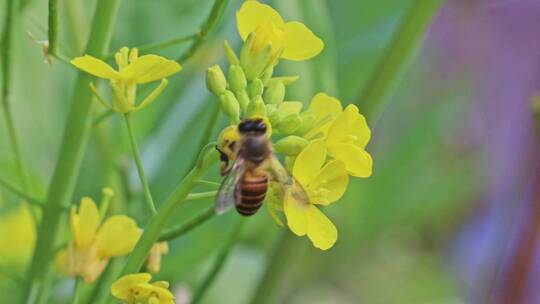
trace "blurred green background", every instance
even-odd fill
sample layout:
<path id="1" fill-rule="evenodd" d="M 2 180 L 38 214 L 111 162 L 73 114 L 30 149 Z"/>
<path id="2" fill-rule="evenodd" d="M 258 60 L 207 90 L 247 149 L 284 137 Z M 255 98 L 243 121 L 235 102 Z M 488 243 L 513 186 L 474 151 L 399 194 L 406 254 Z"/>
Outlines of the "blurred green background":
<path id="1" fill-rule="evenodd" d="M 479 204 L 486 187 L 487 163 L 471 122 L 478 91 L 477 73 L 462 62 L 454 63 L 447 53 L 444 38 L 435 31 L 405 74 L 381 119 L 372 125 L 373 135 L 368 149 L 374 158 L 373 176 L 368 179 L 353 179 L 344 199 L 324 210 L 338 227 L 339 240 L 331 250 L 322 252 L 312 247 L 307 238 L 296 238 L 286 229 L 277 226 L 264 209 L 250 220 L 223 271 L 204 299 L 203 303 L 248 303 L 269 263 L 277 243 L 285 244 L 275 267 L 285 268 L 272 291 L 272 303 L 466 303 L 462 280 L 448 261 L 449 247 L 464 221 Z M 343 104 L 357 103 L 362 112 L 361 93 L 413 0 L 352 1 L 296 0 L 276 0 L 271 3 L 288 20 L 302 20 L 325 41 L 325 49 L 317 59 L 299 63 L 282 62 L 276 74 L 299 74 L 301 79 L 287 90 L 287 100 L 302 100 L 306 105 L 317 92 L 324 91 L 339 98 Z M 222 41 L 227 38 L 236 50 L 240 45 L 234 15 L 242 1 L 231 0 L 221 21 L 195 56 L 185 63 L 183 72 L 171 78 L 169 87 L 149 109 L 133 116 L 145 168 L 156 202 L 162 202 L 187 171 L 201 144 L 204 129 L 218 103 L 205 88 L 204 75 L 206 68 L 215 63 L 224 63 Z M 65 124 L 76 71 L 71 67 L 55 59 L 51 65 L 44 63 L 41 47 L 35 40 L 46 40 L 47 5 L 45 1 L 20 0 L 17 19 L 13 25 L 12 90 L 13 109 L 24 160 L 31 183 L 31 194 L 43 198 L 54 168 Z M 93 129 L 74 197 L 76 203 L 83 195 L 99 199 L 102 186 L 125 188 L 129 196 L 113 202 L 114 212 L 131 212 L 143 225 L 145 216 L 143 200 L 126 133 L 120 117 L 113 116 Z M 134 47 L 195 33 L 204 21 L 213 4 L 212 0 L 154 1 L 122 1 L 110 50 L 125 46 Z M 157 278 L 172 282 L 179 303 L 184 303 L 203 278 L 226 240 L 237 215 L 229 214 L 212 220 L 183 237 L 169 243 L 170 251 Z M 2 189 L 0 211 L 0 303 L 11 303 L 17 298 L 30 254 L 34 234 L 28 222 L 6 219 L 19 212 L 20 200 Z M 60 51 L 70 58 L 82 54 L 96 1 L 60 1 Z M 0 126 L 0 177 L 17 185 L 14 163 L 2 120 Z M 212 199 L 187 203 L 175 214 L 175 223 L 181 223 L 214 203 Z M 51 303 L 69 303 L 72 280 L 58 277 Z M 453 17 L 484 12 L 483 8 L 460 3 Z M 188 45 L 180 45 L 157 51 L 164 56 L 177 59 Z M 216 167 L 208 179 L 220 182 Z M 103 110 L 97 103 L 94 109 L 96 117 Z M 444 21 L 451 24 L 460 22 L 458 17 Z M 118 169 L 119 174 L 109 174 L 111 166 Z M 220 127 L 227 122 L 221 116 Z"/>

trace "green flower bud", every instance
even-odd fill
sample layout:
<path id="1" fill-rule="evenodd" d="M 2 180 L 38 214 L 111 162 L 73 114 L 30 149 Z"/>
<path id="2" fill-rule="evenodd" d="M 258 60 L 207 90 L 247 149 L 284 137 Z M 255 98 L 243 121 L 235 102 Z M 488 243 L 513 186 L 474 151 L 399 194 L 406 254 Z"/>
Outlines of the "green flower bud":
<path id="1" fill-rule="evenodd" d="M 262 117 L 266 117 L 266 107 L 261 97 L 257 96 L 250 102 L 247 108 L 247 117 L 253 117 L 257 116 Z"/>
<path id="2" fill-rule="evenodd" d="M 231 47 L 227 40 L 224 40 L 224 46 L 226 57 L 227 57 L 230 64 L 233 65 L 239 65 L 240 63 L 240 62 L 236 54 Z"/>
<path id="3" fill-rule="evenodd" d="M 281 117 L 276 104 L 267 104 L 266 107 L 268 118 L 269 119 L 271 124 L 276 126 L 277 125 L 278 125 L 281 120 Z"/>
<path id="4" fill-rule="evenodd" d="M 225 90 L 219 97 L 220 105 L 223 112 L 235 123 L 239 121 L 240 113 L 240 106 L 238 101 L 232 92 L 228 90 Z"/>
<path id="5" fill-rule="evenodd" d="M 238 65 L 231 65 L 228 72 L 228 79 L 229 85 L 232 91 L 241 91 L 245 90 L 247 86 L 247 82 L 243 69 Z"/>
<path id="6" fill-rule="evenodd" d="M 295 132 L 296 134 L 301 136 L 305 134 L 313 128 L 315 124 L 316 118 L 314 113 L 308 110 L 306 111 L 305 111 L 300 114 L 301 122 L 299 127 Z"/>
<path id="7" fill-rule="evenodd" d="M 220 65 L 215 65 L 209 68 L 208 68 L 206 76 L 206 83 L 207 87 L 214 95 L 218 96 L 222 94 L 226 89 L 227 83 L 224 75 L 223 72 L 219 66 Z"/>
<path id="8" fill-rule="evenodd" d="M 240 107 L 242 111 L 246 111 L 247 108 L 250 102 L 250 99 L 246 90 L 242 90 L 234 92 L 239 103 Z"/>
<path id="9" fill-rule="evenodd" d="M 276 152 L 283 154 L 287 156 L 296 156 L 309 144 L 308 140 L 298 136 L 292 135 L 283 138 L 273 145 Z"/>
<path id="10" fill-rule="evenodd" d="M 250 80 L 260 77 L 267 67 L 271 66 L 276 59 L 272 54 L 272 46 L 270 42 L 262 48 L 253 48 L 253 43 L 256 34 L 253 31 L 248 37 L 245 42 L 241 50 L 240 57 L 240 64 L 244 70 L 247 79 Z"/>
<path id="11" fill-rule="evenodd" d="M 264 71 L 260 77 L 263 82 L 265 85 L 266 86 L 271 79 L 271 78 L 273 74 L 274 67 L 275 66 L 271 65 Z"/>
<path id="12" fill-rule="evenodd" d="M 268 104 L 279 104 L 283 102 L 285 95 L 285 88 L 284 84 L 280 81 L 270 81 L 265 91 L 264 92 L 264 101 Z"/>
<path id="13" fill-rule="evenodd" d="M 284 134 L 292 134 L 300 127 L 301 119 L 299 114 L 294 113 L 286 116 L 282 118 L 277 128 L 278 131 Z"/>
<path id="14" fill-rule="evenodd" d="M 252 99 L 258 96 L 261 96 L 263 92 L 264 88 L 263 82 L 260 79 L 256 78 L 255 77 L 248 85 L 248 93 L 250 98 Z"/>

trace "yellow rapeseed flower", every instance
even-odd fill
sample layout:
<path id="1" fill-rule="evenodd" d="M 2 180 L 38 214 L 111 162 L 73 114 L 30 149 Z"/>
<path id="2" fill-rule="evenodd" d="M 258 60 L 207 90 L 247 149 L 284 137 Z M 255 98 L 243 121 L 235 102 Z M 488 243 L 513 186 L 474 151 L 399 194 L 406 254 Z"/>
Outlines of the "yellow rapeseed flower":
<path id="1" fill-rule="evenodd" d="M 340 160 L 331 160 L 326 163 L 327 155 L 326 143 L 321 139 L 311 142 L 297 157 L 292 170 L 293 176 L 304 189 L 309 199 L 309 203 L 303 202 L 289 192 L 285 193 L 284 204 L 284 210 L 288 225 L 292 232 L 299 236 L 307 235 L 315 247 L 325 250 L 331 248 L 337 239 L 337 230 L 334 224 L 314 205 L 328 205 L 338 200 L 344 193 L 348 184 L 348 175 L 344 165 Z"/>
<path id="2" fill-rule="evenodd" d="M 372 158 L 365 148 L 369 141 L 371 136 L 371 132 L 363 115 L 359 113 L 359 109 L 356 105 L 350 104 L 343 110 L 339 100 L 324 93 L 318 93 L 312 100 L 309 109 L 315 116 L 314 128 L 307 133 L 304 137 L 308 139 L 321 138 L 325 139 L 330 156 L 343 162 L 350 175 L 357 177 L 369 177 L 372 172 Z"/>
<path id="3" fill-rule="evenodd" d="M 124 303 L 129 304 L 174 304 L 174 296 L 168 289 L 169 283 L 165 281 L 159 281 L 150 283 L 152 276 L 147 273 L 140 273 L 136 274 L 130 274 L 122 277 L 112 284 L 111 289 L 113 296 L 119 299 Z"/>
<path id="4" fill-rule="evenodd" d="M 91 82 L 90 87 L 98 100 L 107 107 L 121 113 L 126 113 L 140 110 L 151 104 L 161 93 L 164 90 L 168 83 L 167 77 L 180 71 L 181 67 L 178 63 L 160 56 L 151 54 L 138 57 L 138 51 L 135 47 L 130 51 L 127 47 L 123 47 L 114 55 L 119 70 L 116 70 L 105 62 L 99 59 L 89 55 L 74 58 L 71 63 L 78 68 L 88 73 L 98 77 L 110 80 L 113 100 L 112 107 L 100 96 L 95 86 Z M 143 84 L 155 81 L 161 80 L 160 85 L 152 92 L 138 105 L 136 105 L 136 94 L 137 84 Z"/>
<path id="5" fill-rule="evenodd" d="M 237 25 L 239 33 L 242 39 L 246 40 L 251 33 L 255 34 L 252 46 L 253 52 L 259 52 L 270 44 L 272 49 L 272 54 L 277 55 L 281 54 L 280 57 L 285 59 L 299 61 L 309 59 L 319 54 L 322 50 L 324 46 L 323 41 L 319 38 L 308 28 L 303 23 L 294 21 L 285 23 L 283 19 L 278 12 L 268 5 L 259 3 L 258 1 L 245 1 L 237 13 Z"/>
<path id="6" fill-rule="evenodd" d="M 131 252 L 141 235 L 141 231 L 134 220 L 127 216 L 123 215 L 115 215 L 110 217 L 102 223 L 98 209 L 94 201 L 90 198 L 84 197 L 81 202 L 78 212 L 74 206 L 71 211 L 70 222 L 72 237 L 67 249 L 60 253 L 59 261 L 66 272 L 71 276 L 79 276 L 89 283 L 94 281 L 102 272 L 108 263 L 110 257 L 122 256 Z"/>

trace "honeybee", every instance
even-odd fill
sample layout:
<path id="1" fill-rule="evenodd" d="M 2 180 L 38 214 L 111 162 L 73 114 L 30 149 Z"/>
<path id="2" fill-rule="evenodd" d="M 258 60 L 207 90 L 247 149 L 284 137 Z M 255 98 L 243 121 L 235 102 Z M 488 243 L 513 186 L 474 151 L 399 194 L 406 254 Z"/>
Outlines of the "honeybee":
<path id="1" fill-rule="evenodd" d="M 277 183 L 279 192 L 277 195 L 283 196 L 286 191 L 293 191 L 296 198 L 307 202 L 307 197 L 304 191 L 294 179 L 282 166 L 273 153 L 271 143 L 267 136 L 267 126 L 264 120 L 259 118 L 245 119 L 239 123 L 236 130 L 231 130 L 233 135 L 223 139 L 216 148 L 221 154 L 221 174 L 225 176 L 218 193 L 216 203 L 216 213 L 222 214 L 234 205 L 238 213 L 244 216 L 250 216 L 256 213 L 262 205 L 267 193 L 270 180 Z"/>

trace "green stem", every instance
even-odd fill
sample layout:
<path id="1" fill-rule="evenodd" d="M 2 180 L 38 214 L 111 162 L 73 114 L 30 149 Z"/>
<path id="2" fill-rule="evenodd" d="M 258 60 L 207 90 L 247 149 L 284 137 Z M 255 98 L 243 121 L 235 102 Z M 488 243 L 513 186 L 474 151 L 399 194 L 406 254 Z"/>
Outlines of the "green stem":
<path id="1" fill-rule="evenodd" d="M 141 183 L 144 193 L 147 206 L 150 210 L 154 216 L 157 212 L 148 184 L 144 171 L 137 143 L 134 134 L 131 123 L 129 114 L 127 112 L 124 116 L 129 135 L 133 153 Z"/>
<path id="2" fill-rule="evenodd" d="M 58 23 L 57 0 L 48 0 L 48 33 L 49 49 L 49 53 L 53 55 L 57 53 L 57 45 Z"/>
<path id="3" fill-rule="evenodd" d="M 176 45 L 181 44 L 195 39 L 200 35 L 196 34 L 192 34 L 190 35 L 184 36 L 161 42 L 152 44 L 148 44 L 137 47 L 140 53 L 147 53 L 166 48 Z"/>
<path id="4" fill-rule="evenodd" d="M 416 0 L 405 17 L 381 60 L 356 103 L 360 105 L 364 114 L 371 120 L 371 125 L 375 124 L 388 102 L 389 97 L 398 84 L 406 70 L 415 56 L 427 29 L 435 16 L 444 2 L 444 0 Z"/>
<path id="5" fill-rule="evenodd" d="M 538 131 L 540 132 L 540 95 L 536 95 L 538 96 L 533 97 L 532 105 L 531 105 L 533 116 L 535 120 L 536 126 Z"/>
<path id="6" fill-rule="evenodd" d="M 82 285 L 82 280 L 78 277 L 75 278 L 75 282 L 74 289 L 72 299 L 72 304 L 78 304 L 80 300 L 80 292 Z"/>
<path id="7" fill-rule="evenodd" d="M 14 194 L 18 196 L 22 199 L 34 205 L 41 207 L 45 206 L 44 205 L 43 201 L 28 194 L 18 189 L 17 188 L 6 181 L 2 179 L 0 179 L 0 186 L 3 187 Z"/>
<path id="8" fill-rule="evenodd" d="M 21 154 L 19 142 L 17 137 L 15 125 L 11 109 L 11 105 L 9 101 L 9 92 L 11 85 L 11 43 L 12 29 L 14 25 L 13 19 L 15 11 L 14 6 L 15 0 L 8 0 L 6 3 L 6 16 L 2 38 L 2 56 L 1 60 L 2 70 L 2 87 L 1 92 L 2 100 L 2 104 L 7 130 L 11 148 L 14 155 L 16 168 L 20 181 L 22 189 L 25 191 L 27 190 L 27 183 L 23 164 Z"/>
<path id="9" fill-rule="evenodd" d="M 277 291 L 281 290 L 280 286 L 284 286 L 283 278 L 285 278 L 284 273 L 289 270 L 293 260 L 299 257 L 302 245 L 297 238 L 288 231 L 282 231 L 282 234 L 276 245 L 273 253 L 269 261 L 267 262 L 265 272 L 262 278 L 257 285 L 255 292 L 252 297 L 250 303 L 255 304 L 274 303 L 279 302 L 277 299 L 279 295 Z"/>
<path id="10" fill-rule="evenodd" d="M 110 293 L 110 287 L 113 283 L 118 274 L 121 269 L 122 264 L 122 260 L 119 258 L 113 258 L 109 263 L 105 270 L 99 278 L 95 286 L 94 286 L 90 300 L 88 303 L 97 304 L 102 304 L 106 303 L 109 297 Z"/>
<path id="11" fill-rule="evenodd" d="M 107 110 L 101 113 L 95 118 L 94 119 L 92 123 L 93 126 L 97 126 L 98 125 L 106 119 L 112 116 L 115 112 L 116 111 L 111 110 Z"/>
<path id="12" fill-rule="evenodd" d="M 226 261 L 230 255 L 240 235 L 241 230 L 245 223 L 247 219 L 242 218 L 239 219 L 229 237 L 229 238 L 223 248 L 219 253 L 210 271 L 204 279 L 202 283 L 199 287 L 194 293 L 193 299 L 191 304 L 196 304 L 201 302 L 209 288 L 210 288 L 225 264 Z"/>
<path id="13" fill-rule="evenodd" d="M 189 49 L 183 54 L 180 57 L 177 61 L 181 63 L 185 62 L 188 59 L 193 56 L 198 49 L 202 44 L 208 34 L 218 22 L 226 7 L 228 0 L 215 0 L 214 4 L 208 17 L 205 22 L 201 27 L 201 29 L 196 38 L 193 42 Z"/>
<path id="14" fill-rule="evenodd" d="M 207 221 L 215 216 L 215 210 L 213 205 L 212 207 L 201 213 L 193 218 L 187 222 L 175 227 L 169 228 L 162 232 L 159 238 L 159 241 L 169 241 L 177 238 L 189 232 L 195 228 L 201 225 Z"/>
<path id="15" fill-rule="evenodd" d="M 214 190 L 214 191 L 201 192 L 195 193 L 189 193 L 187 197 L 186 196 L 186 201 L 197 200 L 208 198 L 212 198 L 216 196 L 218 191 Z"/>
<path id="16" fill-rule="evenodd" d="M 87 85 L 92 81 L 93 77 L 84 72 L 80 71 L 75 82 L 74 94 L 72 100 L 71 107 L 64 132 L 57 163 L 54 171 L 49 189 L 46 203 L 43 209 L 42 221 L 27 278 L 27 287 L 24 294 L 27 303 L 36 303 L 36 299 L 40 301 L 46 301 L 50 282 L 50 268 L 53 264 L 53 254 L 52 250 L 62 232 L 60 228 L 64 226 L 67 217 L 65 213 L 59 211 L 69 206 L 79 171 L 83 155 L 88 139 L 88 133 L 91 122 L 90 110 L 92 98 L 92 94 Z M 119 0 L 98 0 L 92 25 L 92 31 L 89 37 L 86 53 L 102 59 L 108 49 L 115 17 L 118 9 Z"/>
<path id="17" fill-rule="evenodd" d="M 190 191 L 193 187 L 196 180 L 200 179 L 210 166 L 217 162 L 218 156 L 214 149 L 215 143 L 210 143 L 201 150 L 197 164 L 182 180 L 175 190 L 165 202 L 156 215 L 151 218 L 146 226 L 142 235 L 134 249 L 128 258 L 126 263 L 122 271 L 122 275 L 124 275 L 138 272 L 141 268 L 153 244 L 159 239 L 161 232 L 164 228 L 171 220 L 176 210 L 185 200 Z"/>

